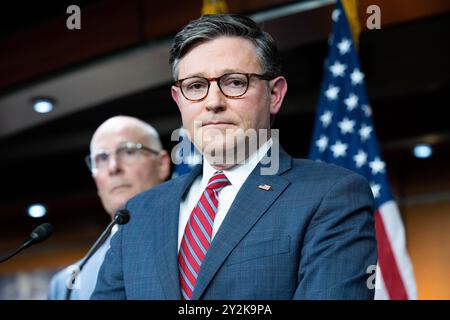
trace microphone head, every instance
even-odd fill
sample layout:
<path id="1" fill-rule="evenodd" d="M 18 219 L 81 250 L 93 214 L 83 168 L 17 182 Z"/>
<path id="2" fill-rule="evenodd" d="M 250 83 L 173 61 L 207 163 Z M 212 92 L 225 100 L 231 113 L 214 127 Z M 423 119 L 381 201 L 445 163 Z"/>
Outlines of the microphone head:
<path id="1" fill-rule="evenodd" d="M 53 228 L 51 224 L 47 223 L 43 223 L 34 229 L 30 235 L 31 241 L 34 245 L 34 243 L 38 243 L 45 240 L 52 234 L 53 230 Z"/>
<path id="2" fill-rule="evenodd" d="M 116 224 L 122 225 L 128 223 L 130 219 L 130 212 L 126 209 L 120 209 L 115 213 L 114 220 L 118 223 Z"/>

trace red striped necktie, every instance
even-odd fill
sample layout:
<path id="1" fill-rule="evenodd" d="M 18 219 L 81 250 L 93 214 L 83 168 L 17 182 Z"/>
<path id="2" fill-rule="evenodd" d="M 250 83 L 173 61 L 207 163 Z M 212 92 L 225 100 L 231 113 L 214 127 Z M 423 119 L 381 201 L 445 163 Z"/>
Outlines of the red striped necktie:
<path id="1" fill-rule="evenodd" d="M 218 208 L 218 192 L 224 187 L 230 183 L 226 177 L 222 172 L 216 172 L 211 178 L 208 183 L 198 202 L 192 211 L 184 231 L 178 256 L 179 268 L 179 277 L 181 288 L 182 300 L 190 300 L 192 296 L 197 278 L 200 270 L 201 264 L 211 243 L 212 232 L 214 221 Z"/>

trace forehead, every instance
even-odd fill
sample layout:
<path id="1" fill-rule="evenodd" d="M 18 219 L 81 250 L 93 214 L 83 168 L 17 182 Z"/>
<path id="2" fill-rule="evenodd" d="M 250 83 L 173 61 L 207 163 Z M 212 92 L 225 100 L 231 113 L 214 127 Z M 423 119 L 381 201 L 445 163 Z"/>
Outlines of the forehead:
<path id="1" fill-rule="evenodd" d="M 91 147 L 93 150 L 98 149 L 112 149 L 123 143 L 128 142 L 133 142 L 138 143 L 147 144 L 150 138 L 144 129 L 138 126 L 133 126 L 120 125 L 116 126 L 109 126 L 101 128 L 95 133 L 91 143 Z"/>
<path id="2" fill-rule="evenodd" d="M 189 77 L 193 75 L 214 76 L 219 76 L 224 73 L 232 71 L 248 73 L 259 73 L 261 69 L 256 53 L 255 45 L 251 41 L 241 37 L 228 37 L 223 36 L 206 42 L 193 47 L 186 55 L 181 58 L 178 66 L 179 78 Z"/>

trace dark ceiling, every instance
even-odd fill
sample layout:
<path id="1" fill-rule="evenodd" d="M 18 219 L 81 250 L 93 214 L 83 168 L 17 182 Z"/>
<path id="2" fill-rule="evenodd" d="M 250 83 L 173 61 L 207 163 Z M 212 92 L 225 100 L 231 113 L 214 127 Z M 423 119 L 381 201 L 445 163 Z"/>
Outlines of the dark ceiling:
<path id="1" fill-rule="evenodd" d="M 100 1 L 89 0 L 75 1 L 50 1 L 30 1 L 26 3 L 17 1 L 10 1 L 2 3 L 2 6 L 0 12 L 0 39 L 13 36 L 15 33 L 32 28 L 41 23 L 52 19 L 61 16 L 61 13 L 66 13 L 66 10 L 69 5 L 75 4 L 82 8 L 87 5 Z"/>

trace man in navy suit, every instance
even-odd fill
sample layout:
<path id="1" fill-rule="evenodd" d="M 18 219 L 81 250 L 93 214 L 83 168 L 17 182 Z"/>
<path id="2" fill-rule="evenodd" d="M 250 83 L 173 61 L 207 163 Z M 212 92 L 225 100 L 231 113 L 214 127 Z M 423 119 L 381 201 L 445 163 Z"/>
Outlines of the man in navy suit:
<path id="1" fill-rule="evenodd" d="M 339 167 L 309 160 L 293 159 L 279 146 L 275 130 L 271 130 L 272 117 L 280 111 L 288 84 L 282 74 L 276 46 L 272 38 L 250 19 L 236 15 L 208 15 L 191 22 L 175 36 L 170 58 L 175 84 L 170 92 L 179 108 L 184 126 L 193 142 L 203 155 L 203 164 L 196 166 L 190 173 L 162 184 L 131 199 L 126 206 L 132 214 L 131 220 L 116 233 L 99 274 L 93 299 L 373 299 L 373 290 L 367 289 L 368 268 L 376 264 L 377 254 L 372 204 L 372 193 L 366 180 L 357 174 Z"/>

